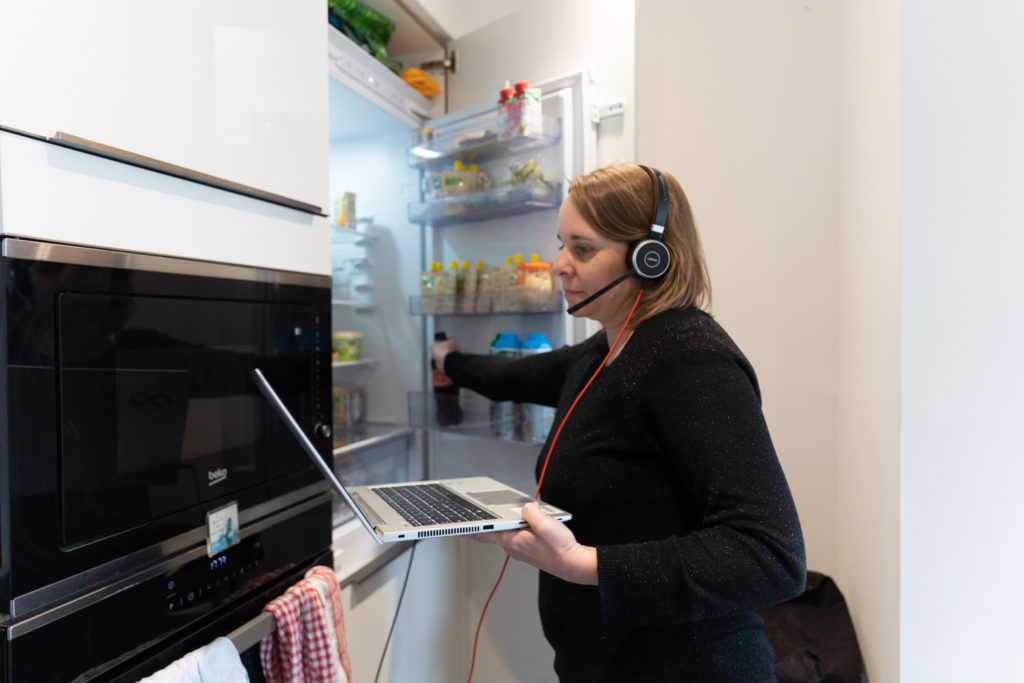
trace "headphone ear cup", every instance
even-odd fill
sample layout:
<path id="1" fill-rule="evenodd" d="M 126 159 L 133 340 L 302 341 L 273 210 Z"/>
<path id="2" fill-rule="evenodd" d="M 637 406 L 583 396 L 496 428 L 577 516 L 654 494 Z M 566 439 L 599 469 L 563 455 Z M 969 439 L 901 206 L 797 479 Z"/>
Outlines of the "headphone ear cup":
<path id="1" fill-rule="evenodd" d="M 634 245 L 630 252 L 628 265 L 638 276 L 644 279 L 655 279 L 665 274 L 670 266 L 670 253 L 666 245 L 656 239 L 645 239 Z"/>

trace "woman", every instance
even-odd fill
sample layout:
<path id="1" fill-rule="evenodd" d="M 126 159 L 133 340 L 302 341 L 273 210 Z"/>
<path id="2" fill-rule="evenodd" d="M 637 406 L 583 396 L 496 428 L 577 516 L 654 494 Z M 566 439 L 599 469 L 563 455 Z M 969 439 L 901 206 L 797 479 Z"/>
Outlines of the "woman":
<path id="1" fill-rule="evenodd" d="M 500 543 L 511 556 L 540 568 L 539 604 L 544 633 L 555 650 L 555 669 L 562 681 L 774 681 L 774 655 L 755 610 L 801 594 L 805 578 L 804 544 L 795 508 L 762 414 L 755 371 L 727 334 L 703 309 L 709 305 L 710 291 L 702 249 L 686 197 L 673 177 L 634 164 L 620 164 L 574 179 L 558 218 L 558 237 L 563 247 L 554 265 L 569 304 L 585 304 L 575 313 L 598 321 L 604 330 L 579 345 L 520 359 L 462 354 L 452 340 L 433 345 L 434 360 L 456 383 L 492 398 L 557 406 L 553 428 L 538 463 L 541 498 L 574 514 L 567 526 L 541 513 L 534 502 L 522 510 L 530 529 L 479 535 L 479 541 Z M 670 258 L 668 271 L 653 280 L 629 277 L 591 301 L 586 300 L 624 273 L 631 245 L 658 235 L 652 227 L 658 204 L 656 176 L 662 176 L 668 205 L 662 240 Z M 569 416 L 546 463 L 546 456 L 563 417 L 607 354 L 607 361 Z"/>

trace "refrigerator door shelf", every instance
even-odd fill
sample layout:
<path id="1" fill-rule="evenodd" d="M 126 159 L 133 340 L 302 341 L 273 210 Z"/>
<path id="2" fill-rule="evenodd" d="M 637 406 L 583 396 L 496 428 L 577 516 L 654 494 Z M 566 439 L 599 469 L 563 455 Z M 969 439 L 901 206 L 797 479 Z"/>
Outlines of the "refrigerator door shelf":
<path id="1" fill-rule="evenodd" d="M 442 198 L 409 204 L 409 221 L 416 223 L 429 223 L 436 227 L 500 218 L 524 213 L 559 208 L 563 197 L 562 183 L 544 181 L 539 184 L 508 185 L 504 184 L 484 191 L 453 194 Z"/>
<path id="2" fill-rule="evenodd" d="M 512 314 L 548 314 L 561 313 L 564 309 L 563 293 L 557 289 L 545 294 L 539 294 L 535 291 L 523 292 L 516 290 L 500 290 L 477 292 L 470 295 L 440 294 L 415 295 L 410 297 L 410 314 L 415 316 L 438 315 L 489 315 Z"/>
<path id="3" fill-rule="evenodd" d="M 524 430 L 520 427 L 522 408 L 530 404 L 509 404 L 510 416 L 503 418 L 502 405 L 491 401 L 476 393 L 463 389 L 458 397 L 422 392 L 410 392 L 408 398 L 409 406 L 410 426 L 417 429 L 424 429 L 483 439 L 499 440 L 510 444 L 535 448 L 544 441 L 534 439 L 532 433 L 524 436 Z M 445 417 L 461 413 L 461 420 L 456 424 L 449 424 Z M 457 401 L 459 410 L 453 410 L 453 404 Z"/>
<path id="4" fill-rule="evenodd" d="M 439 137 L 427 143 L 411 146 L 409 150 L 409 163 L 411 167 L 432 170 L 448 167 L 456 160 L 466 163 L 481 163 L 551 146 L 559 143 L 561 139 L 561 121 L 558 117 L 544 115 L 541 120 L 542 125 L 534 129 L 503 138 L 498 135 L 499 125 L 497 114 L 493 113 L 486 116 L 469 131 L 454 132 Z"/>

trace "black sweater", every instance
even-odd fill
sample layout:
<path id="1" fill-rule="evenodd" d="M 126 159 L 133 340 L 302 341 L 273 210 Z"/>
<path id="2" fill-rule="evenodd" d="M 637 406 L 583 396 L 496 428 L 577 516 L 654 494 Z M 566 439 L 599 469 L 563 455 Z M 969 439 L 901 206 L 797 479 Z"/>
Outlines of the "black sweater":
<path id="1" fill-rule="evenodd" d="M 599 587 L 574 585 L 540 572 L 539 605 L 544 632 L 555 651 L 555 668 L 562 681 L 774 681 L 773 653 L 755 609 L 781 602 L 802 593 L 805 579 L 804 545 L 796 510 L 761 411 L 759 388 L 752 368 L 732 340 L 710 316 L 696 309 L 673 309 L 641 323 L 616 360 L 604 368 L 578 404 L 561 433 L 544 478 L 540 497 L 573 513 L 569 526 L 580 543 L 597 547 Z M 519 359 L 452 353 L 445 358 L 445 372 L 457 383 L 491 398 L 557 406 L 554 425 L 538 460 L 538 472 L 563 415 L 609 349 L 604 331 L 578 345 Z"/>

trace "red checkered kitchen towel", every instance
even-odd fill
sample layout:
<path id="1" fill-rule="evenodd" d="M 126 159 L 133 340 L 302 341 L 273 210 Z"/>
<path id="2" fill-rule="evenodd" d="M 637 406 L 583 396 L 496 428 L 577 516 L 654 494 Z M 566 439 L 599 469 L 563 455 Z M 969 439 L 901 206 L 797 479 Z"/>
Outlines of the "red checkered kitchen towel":
<path id="1" fill-rule="evenodd" d="M 351 679 L 351 669 L 344 626 L 341 598 L 336 576 L 330 568 L 320 566 L 309 569 L 304 578 L 263 608 L 275 615 L 276 631 L 261 640 L 260 655 L 264 675 L 269 683 L 348 683 Z"/>

